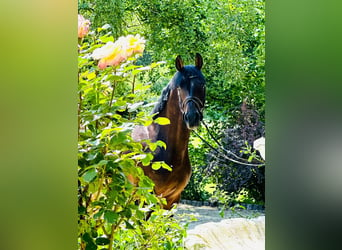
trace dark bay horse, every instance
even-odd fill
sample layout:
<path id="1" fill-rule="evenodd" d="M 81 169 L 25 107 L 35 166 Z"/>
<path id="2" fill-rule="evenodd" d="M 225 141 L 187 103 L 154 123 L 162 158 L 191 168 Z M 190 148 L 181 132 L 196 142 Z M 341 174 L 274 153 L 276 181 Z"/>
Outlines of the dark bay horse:
<path id="1" fill-rule="evenodd" d="M 177 56 L 175 63 L 177 71 L 167 86 L 163 89 L 161 97 L 152 112 L 155 113 L 154 120 L 158 117 L 167 117 L 170 121 L 170 125 L 161 125 L 154 123 L 147 127 L 140 126 L 134 129 L 132 135 L 133 139 L 137 141 L 145 139 L 150 139 L 154 142 L 160 140 L 166 143 L 166 149 L 162 148 L 158 148 L 155 152 L 153 161 L 163 161 L 171 167 L 172 171 L 161 168 L 158 170 L 154 170 L 149 166 L 143 167 L 144 173 L 154 181 L 155 185 L 155 193 L 165 198 L 168 204 L 163 207 L 166 209 L 170 209 L 174 203 L 179 203 L 181 193 L 189 181 L 191 174 L 191 167 L 188 152 L 188 146 L 190 131 L 198 127 L 203 117 L 203 111 L 205 99 L 205 79 L 201 71 L 203 60 L 200 54 L 196 54 L 195 61 L 195 66 L 190 65 L 184 66 L 181 57 Z"/>

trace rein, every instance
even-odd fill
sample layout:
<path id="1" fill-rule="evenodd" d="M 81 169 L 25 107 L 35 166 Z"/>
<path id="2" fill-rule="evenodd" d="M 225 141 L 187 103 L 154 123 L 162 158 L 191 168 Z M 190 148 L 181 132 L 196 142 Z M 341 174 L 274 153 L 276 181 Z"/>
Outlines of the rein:
<path id="1" fill-rule="evenodd" d="M 207 141 L 202 137 L 194 130 L 193 131 L 197 137 L 198 137 L 208 146 L 218 154 L 219 155 L 215 155 L 216 158 L 220 158 L 218 157 L 221 156 L 227 160 L 228 160 L 235 163 L 248 166 L 253 166 L 260 167 L 266 165 L 264 164 L 255 164 L 243 162 L 236 160 L 226 155 L 229 154 L 240 160 L 246 161 L 246 159 L 244 159 L 238 156 L 232 152 L 224 148 L 222 144 L 213 136 L 208 127 L 204 121 L 201 122 L 204 124 L 204 125 L 210 136 L 215 142 L 218 146 L 218 148 L 216 148 L 213 146 Z"/>
<path id="2" fill-rule="evenodd" d="M 244 162 L 242 162 L 247 160 L 238 156 L 232 152 L 224 148 L 222 144 L 213 136 L 205 122 L 203 120 L 203 114 L 204 104 L 198 97 L 192 96 L 188 96 L 183 100 L 182 101 L 180 92 L 181 90 L 178 86 L 177 91 L 179 102 L 179 106 L 184 119 L 186 105 L 190 102 L 194 103 L 196 108 L 199 112 L 201 117 L 200 118 L 200 119 L 204 125 L 210 136 L 215 142 L 217 144 L 218 148 L 216 148 L 203 138 L 194 130 L 193 131 L 197 137 L 198 137 L 208 146 L 218 154 L 213 156 L 217 158 L 218 159 L 220 159 L 220 157 L 235 163 L 248 166 L 252 166 L 257 167 L 263 166 L 266 164 L 256 164 Z M 198 77 L 196 76 L 189 76 L 190 79 Z M 230 155 L 236 158 L 234 159 L 232 158 L 227 155 Z"/>

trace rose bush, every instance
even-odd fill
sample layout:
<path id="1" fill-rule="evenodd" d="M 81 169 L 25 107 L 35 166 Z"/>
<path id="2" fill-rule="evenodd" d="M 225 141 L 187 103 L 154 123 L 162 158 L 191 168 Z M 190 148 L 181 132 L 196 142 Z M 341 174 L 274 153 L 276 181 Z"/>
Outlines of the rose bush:
<path id="1" fill-rule="evenodd" d="M 78 176 L 78 249 L 180 249 L 184 247 L 183 241 L 186 231 L 180 220 L 170 217 L 174 212 L 161 209 L 163 199 L 153 194 L 153 182 L 145 176 L 139 164 L 148 165 L 153 158 L 152 152 L 158 147 L 165 147 L 165 144 L 159 141 L 155 142 L 145 141 L 144 145 L 132 140 L 131 135 L 132 128 L 136 125 L 148 125 L 153 122 L 152 117 L 145 112 L 144 93 L 149 86 L 137 80 L 136 75 L 156 67 L 162 63 L 154 63 L 148 66 L 139 66 L 134 63 L 143 52 L 145 45 L 145 40 L 138 35 L 129 35 L 116 40 L 107 31 L 105 26 L 94 31 L 87 30 L 89 23 L 80 18 L 79 33 L 83 39 L 79 40 L 78 77 L 79 81 L 78 90 Z M 137 184 L 133 186 L 128 175 L 137 180 Z M 150 219 L 146 220 L 147 211 L 152 211 Z M 119 93 L 126 90 L 131 87 L 123 96 Z"/>

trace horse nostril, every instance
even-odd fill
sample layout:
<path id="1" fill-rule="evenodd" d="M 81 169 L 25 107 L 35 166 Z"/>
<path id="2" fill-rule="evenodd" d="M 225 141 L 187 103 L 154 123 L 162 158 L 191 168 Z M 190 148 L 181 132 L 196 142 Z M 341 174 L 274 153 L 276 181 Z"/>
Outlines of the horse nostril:
<path id="1" fill-rule="evenodd" d="M 187 113 L 184 114 L 185 121 L 188 121 L 193 120 L 193 114 Z"/>
<path id="2" fill-rule="evenodd" d="M 184 115 L 184 121 L 190 124 L 191 126 L 194 125 L 198 124 L 199 120 L 200 122 L 201 117 L 199 113 L 197 112 L 194 112 L 190 113 L 186 113 L 182 114 Z"/>

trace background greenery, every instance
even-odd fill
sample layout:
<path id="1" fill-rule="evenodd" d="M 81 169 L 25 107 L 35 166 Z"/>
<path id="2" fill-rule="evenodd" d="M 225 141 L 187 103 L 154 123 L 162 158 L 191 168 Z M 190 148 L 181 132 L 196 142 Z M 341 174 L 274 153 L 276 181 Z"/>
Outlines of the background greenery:
<path id="1" fill-rule="evenodd" d="M 109 248 L 118 248 L 124 240 L 126 247 L 150 248 L 166 247 L 171 248 L 182 247 L 185 232 L 178 227 L 179 221 L 169 224 L 168 228 L 162 227 L 155 231 L 151 231 L 151 221 L 140 223 L 146 215 L 140 211 L 146 203 L 155 210 L 154 214 L 160 213 L 160 201 L 149 194 L 154 185 L 135 168 L 141 161 L 147 164 L 152 158 L 144 153 L 144 148 L 130 139 L 131 128 L 137 124 L 149 124 L 149 113 L 164 87 L 175 72 L 174 61 L 176 55 L 181 54 L 187 64 L 194 64 L 194 55 L 197 51 L 202 54 L 205 63 L 203 70 L 207 83 L 207 95 L 204 120 L 217 141 L 212 138 L 204 127 L 198 129 L 198 134 L 212 145 L 211 147 L 193 135 L 189 147 L 193 172 L 190 182 L 182 194 L 183 199 L 199 200 L 228 205 L 239 203 L 253 203 L 264 204 L 265 198 L 264 192 L 265 176 L 264 162 L 253 150 L 251 146 L 254 140 L 265 135 L 264 123 L 265 119 L 265 24 L 264 1 L 223 1 L 219 0 L 211 1 L 194 0 L 182 1 L 165 0 L 161 1 L 83 1 L 79 0 L 79 13 L 90 19 L 92 30 L 82 42 L 80 49 L 79 66 L 80 123 L 79 152 L 79 193 L 80 247 L 84 248 L 110 244 Z M 114 71 L 110 68 L 100 72 L 92 60 L 87 55 L 107 41 L 113 41 L 126 34 L 140 34 L 146 38 L 146 48 L 142 57 L 130 59 Z M 252 167 L 232 162 L 226 158 L 212 158 L 218 148 L 224 154 L 231 152 L 238 156 L 242 162 L 262 165 Z M 132 186 L 126 177 L 128 172 L 141 179 L 137 188 Z M 167 222 L 157 215 L 158 222 L 153 222 L 161 225 Z M 161 242 L 156 235 L 171 235 Z M 115 239 L 115 235 L 121 235 L 123 240 Z M 125 156 L 127 151 L 131 152 L 130 156 Z M 115 179 L 116 185 L 111 184 Z M 110 154 L 114 150 L 114 156 Z"/>
<path id="2" fill-rule="evenodd" d="M 0 30 L 4 35 L 0 42 L 2 60 L 0 70 L 2 74 L 1 95 L 1 166 L 2 175 L 1 188 L 2 203 L 0 216 L 3 223 L 1 245 L 7 249 L 75 249 L 77 233 L 76 185 L 77 173 L 75 167 L 77 160 L 77 69 L 77 6 L 77 1 L 38 1 L 1 1 Z M 326 168 L 338 165 L 340 157 L 322 153 L 322 149 L 330 152 L 340 144 L 333 143 L 341 126 L 340 112 L 341 88 L 341 52 L 340 47 L 341 33 L 337 31 L 342 18 L 340 14 L 341 2 L 336 0 L 320 1 L 271 1 L 267 2 L 267 140 L 267 194 L 266 247 L 270 249 L 297 249 L 304 250 L 327 249 L 339 249 L 341 217 L 340 189 L 332 187 L 341 182 L 330 179 L 341 177 L 340 168 Z M 312 145 L 319 145 L 318 160 L 312 156 Z"/>
<path id="3" fill-rule="evenodd" d="M 144 139 L 144 143 L 132 141 L 131 134 L 133 128 L 137 125 L 147 126 L 153 122 L 164 124 L 167 119 L 163 118 L 152 120 L 151 115 L 146 113 L 146 107 L 150 106 L 149 102 L 145 102 L 147 89 L 151 86 L 138 81 L 137 76 L 145 71 L 152 70 L 163 62 L 153 63 L 148 66 L 134 65 L 140 53 L 127 53 L 127 49 L 121 49 L 121 56 L 130 54 L 116 66 L 99 69 L 97 62 L 92 59 L 93 52 L 107 43 L 115 39 L 106 28 L 95 28 L 85 37 L 79 39 L 78 49 L 79 53 L 78 62 L 79 66 L 78 75 L 78 200 L 78 220 L 79 224 L 78 239 L 79 249 L 127 249 L 183 249 L 186 225 L 180 219 L 170 218 L 174 211 L 167 211 L 160 209 L 165 201 L 152 193 L 154 184 L 149 178 L 144 175 L 141 165 L 150 165 L 153 158 L 153 152 L 158 146 L 165 147 L 165 143 L 160 141 L 154 142 Z M 155 170 L 161 167 L 170 168 L 165 164 L 155 162 L 151 165 Z M 131 46 L 132 51 L 137 49 L 139 45 L 133 42 Z"/>
<path id="4" fill-rule="evenodd" d="M 193 64 L 194 53 L 200 52 L 204 59 L 205 65 L 203 71 L 207 81 L 207 96 L 205 114 L 205 120 L 215 137 L 220 141 L 225 138 L 227 129 L 239 126 L 246 126 L 246 124 L 239 124 L 240 108 L 244 100 L 257 115 L 259 125 L 264 123 L 265 117 L 265 1 L 257 0 L 246 1 L 238 0 L 226 1 L 218 0 L 212 1 L 198 0 L 176 1 L 171 0 L 153 1 L 109 1 L 99 0 L 93 1 L 79 0 L 79 12 L 91 20 L 93 26 L 101 26 L 107 23 L 111 25 L 112 33 L 115 38 L 122 35 L 139 33 L 147 39 L 146 49 L 143 57 L 138 60 L 137 64 L 147 65 L 156 61 L 166 61 L 165 65 L 139 76 L 139 81 L 144 85 L 150 83 L 151 87 L 142 99 L 150 103 L 156 100 L 162 89 L 167 83 L 175 71 L 174 66 L 174 59 L 179 53 L 188 64 Z M 228 173 L 242 168 L 235 164 L 217 164 L 214 171 L 205 171 L 210 160 L 208 156 L 210 149 L 197 138 L 193 136 L 190 146 L 191 160 L 193 168 L 193 176 L 182 197 L 186 199 L 207 200 L 210 194 L 205 191 L 207 184 L 213 183 L 217 184 L 224 190 L 225 183 L 229 186 L 232 179 L 223 178 Z M 211 143 L 215 144 L 204 128 L 199 130 L 199 134 Z M 251 135 L 247 141 L 251 144 L 252 140 L 264 135 L 264 131 Z M 265 181 L 258 183 L 259 187 L 257 202 L 265 202 L 260 197 L 260 193 Z M 242 185 L 233 190 L 229 189 L 231 193 L 243 191 Z M 243 148 L 236 148 L 237 154 Z M 247 138 L 238 138 L 243 141 Z M 125 94 L 124 88 L 121 94 Z"/>

